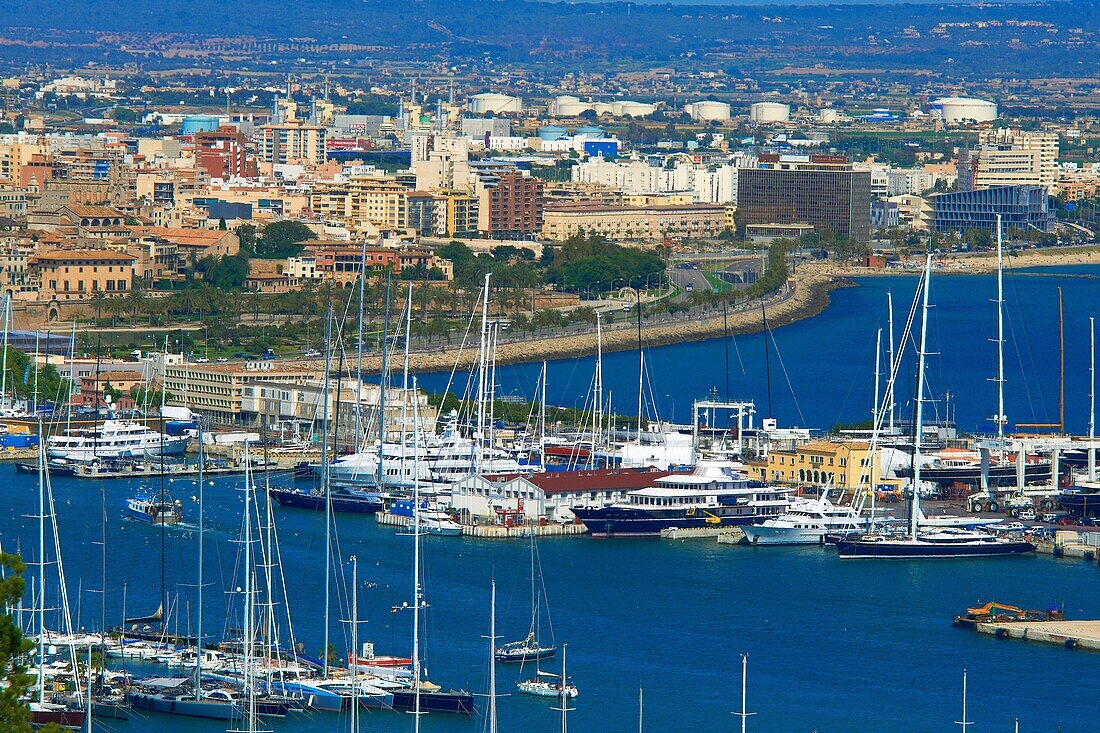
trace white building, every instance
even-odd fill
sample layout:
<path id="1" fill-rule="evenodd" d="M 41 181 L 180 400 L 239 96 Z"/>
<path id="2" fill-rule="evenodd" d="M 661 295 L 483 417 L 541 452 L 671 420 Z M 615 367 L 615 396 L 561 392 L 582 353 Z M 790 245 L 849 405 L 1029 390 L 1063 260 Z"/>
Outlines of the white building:
<path id="1" fill-rule="evenodd" d="M 705 122 L 714 121 L 728 121 L 731 117 L 731 106 L 727 103 L 711 100 L 705 100 L 685 105 L 684 110 L 693 120 Z"/>
<path id="2" fill-rule="evenodd" d="M 997 105 L 991 101 L 973 98 L 959 97 L 947 97 L 935 100 L 931 105 L 933 114 L 940 116 L 947 125 L 955 125 L 995 121 L 998 114 Z"/>
<path id="3" fill-rule="evenodd" d="M 1007 128 L 980 131 L 978 141 L 979 145 L 975 153 L 977 160 L 973 185 L 977 189 L 1008 185 L 1040 185 L 1048 189 L 1053 186 L 1058 177 L 1059 138 L 1056 132 L 1029 131 Z"/>

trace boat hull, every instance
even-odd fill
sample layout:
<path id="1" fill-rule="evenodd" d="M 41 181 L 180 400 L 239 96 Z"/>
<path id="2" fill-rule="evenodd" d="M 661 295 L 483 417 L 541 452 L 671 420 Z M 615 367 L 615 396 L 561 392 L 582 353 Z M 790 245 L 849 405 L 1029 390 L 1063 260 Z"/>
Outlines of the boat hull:
<path id="1" fill-rule="evenodd" d="M 1100 516 L 1100 493 L 1063 493 L 1058 500 L 1063 509 L 1076 516 Z"/>
<path id="2" fill-rule="evenodd" d="M 171 697 L 139 692 L 132 692 L 127 695 L 131 708 L 135 709 L 181 716 L 219 720 L 238 720 L 242 718 L 242 708 L 241 704 L 213 701 Z M 257 714 L 267 717 L 285 717 L 290 709 L 285 703 L 261 701 L 257 703 Z"/>
<path id="3" fill-rule="evenodd" d="M 514 654 L 497 651 L 495 655 L 496 662 L 507 663 L 522 663 L 538 661 L 556 657 L 556 648 L 541 648 L 536 650 L 535 649 L 527 650 L 521 653 Z"/>
<path id="4" fill-rule="evenodd" d="M 380 497 L 368 496 L 363 497 L 333 494 L 331 498 L 332 511 L 346 513 L 375 514 L 383 509 L 383 502 Z M 291 490 L 271 489 L 270 494 L 282 507 L 307 509 L 317 511 L 323 511 L 325 507 L 325 496 Z"/>
<path id="5" fill-rule="evenodd" d="M 434 712 L 472 715 L 474 711 L 473 694 L 464 692 L 422 692 L 420 694 L 420 712 Z M 393 691 L 392 705 L 395 710 L 404 711 L 414 711 L 416 707 L 416 694 L 413 690 Z"/>
<path id="6" fill-rule="evenodd" d="M 87 714 L 81 710 L 74 710 L 64 709 L 62 710 L 32 710 L 30 714 L 32 726 L 40 727 L 53 724 L 67 730 L 83 730 Z"/>
<path id="7" fill-rule="evenodd" d="M 755 546 L 809 545 L 824 544 L 828 530 L 821 528 L 772 527 L 761 525 L 746 525 L 742 527 L 748 543 Z"/>
<path id="8" fill-rule="evenodd" d="M 1025 541 L 962 543 L 953 544 L 913 541 L 866 541 L 855 539 L 841 539 L 836 544 L 838 554 L 840 558 L 899 559 L 956 559 L 1002 557 L 1021 555 L 1036 551 L 1035 545 Z"/>
<path id="9" fill-rule="evenodd" d="M 598 508 L 572 508 L 573 513 L 586 527 L 592 537 L 658 537 L 663 529 L 671 528 L 684 529 L 729 527 L 746 525 L 764 518 L 756 514 L 736 515 L 723 515 L 698 511 L 694 514 L 689 514 L 682 510 L 661 510 L 649 511 L 618 507 Z"/>

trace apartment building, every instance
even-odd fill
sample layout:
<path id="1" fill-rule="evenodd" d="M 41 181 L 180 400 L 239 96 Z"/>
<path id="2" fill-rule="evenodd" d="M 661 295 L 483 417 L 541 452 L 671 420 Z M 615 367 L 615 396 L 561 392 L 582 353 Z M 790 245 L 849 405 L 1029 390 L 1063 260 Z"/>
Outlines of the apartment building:
<path id="1" fill-rule="evenodd" d="M 1008 128 L 982 130 L 979 134 L 979 146 L 972 154 L 976 159 L 973 171 L 973 188 L 977 190 L 1001 186 L 1024 185 L 1038 185 L 1049 191 L 1058 178 L 1059 137 L 1056 132 L 1026 131 Z"/>
<path id="2" fill-rule="evenodd" d="M 494 238 L 513 239 L 526 238 L 539 233 L 543 225 L 544 185 L 542 180 L 513 171 L 499 173 L 494 182 L 482 188 L 479 213 L 479 229 Z"/>
<path id="3" fill-rule="evenodd" d="M 171 398 L 169 404 L 186 407 L 221 424 L 236 425 L 252 425 L 254 420 L 243 413 L 242 407 L 246 386 L 261 381 L 269 382 L 276 381 L 288 385 L 300 385 L 323 378 L 323 369 L 268 361 L 225 364 L 185 363 L 164 366 L 164 386 Z"/>
<path id="4" fill-rule="evenodd" d="M 326 157 L 326 139 L 327 129 L 319 125 L 314 125 L 298 120 L 288 120 L 278 124 L 265 125 L 261 128 L 260 159 L 267 163 L 278 164 L 324 164 Z"/>

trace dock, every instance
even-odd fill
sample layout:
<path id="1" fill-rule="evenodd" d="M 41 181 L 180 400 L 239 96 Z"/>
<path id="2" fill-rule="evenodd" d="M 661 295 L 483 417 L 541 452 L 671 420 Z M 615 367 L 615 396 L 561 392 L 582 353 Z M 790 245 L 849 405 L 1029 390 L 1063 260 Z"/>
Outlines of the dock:
<path id="1" fill-rule="evenodd" d="M 717 542 L 735 544 L 744 537 L 744 531 L 737 527 L 702 527 L 698 528 L 668 528 L 660 530 L 660 538 L 665 539 L 675 540 L 696 539 L 710 539 L 717 538 Z"/>
<path id="2" fill-rule="evenodd" d="M 588 533 L 584 524 L 564 524 L 552 522 L 545 524 L 519 524 L 510 526 L 495 524 L 462 524 L 462 536 L 470 537 L 503 539 L 514 538 L 530 538 L 533 532 L 536 536 L 574 536 Z M 375 514 L 376 522 L 383 525 L 409 528 L 412 523 L 412 517 L 384 512 L 379 512 Z"/>
<path id="3" fill-rule="evenodd" d="M 1013 639 L 1059 645 L 1067 649 L 1080 649 L 1100 651 L 1100 620 L 1090 620 L 1068 621 L 1057 621 L 1022 622 L 1018 621 L 979 623 L 974 627 L 978 632 L 993 635 L 1000 639 Z"/>
<path id="4" fill-rule="evenodd" d="M 1040 540 L 1035 543 L 1038 552 L 1054 555 L 1054 557 L 1083 559 L 1087 562 L 1100 563 L 1100 532 L 1085 530 L 1060 529 L 1055 532 L 1053 539 Z"/>

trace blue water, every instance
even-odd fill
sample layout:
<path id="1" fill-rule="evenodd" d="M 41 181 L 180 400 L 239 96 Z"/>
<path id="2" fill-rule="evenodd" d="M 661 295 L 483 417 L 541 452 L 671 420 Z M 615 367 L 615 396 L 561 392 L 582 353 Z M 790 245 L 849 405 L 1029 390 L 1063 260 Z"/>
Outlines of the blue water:
<path id="1" fill-rule="evenodd" d="M 1100 577 L 1095 565 L 1042 557 L 963 562 L 841 562 L 827 550 L 729 547 L 708 541 L 604 540 L 561 537 L 539 543 L 556 639 L 569 644 L 570 671 L 582 691 L 569 724 L 581 731 L 635 731 L 637 688 L 645 687 L 647 730 L 734 729 L 740 693 L 739 654 L 749 653 L 750 731 L 957 730 L 962 668 L 969 669 L 971 733 L 1009 731 L 1018 715 L 1022 731 L 1096 732 L 1097 655 L 994 639 L 952 628 L 949 619 L 969 605 L 992 599 L 1040 608 L 1062 601 L 1070 618 L 1100 618 Z M 873 331 L 885 323 L 884 292 L 894 291 L 899 324 L 915 284 L 914 277 L 865 279 L 859 288 L 837 291 L 823 315 L 774 331 L 792 389 L 777 367 L 773 381 L 774 413 L 785 423 L 822 427 L 870 413 Z M 521 542 L 428 537 L 425 546 L 428 601 L 424 638 L 429 676 L 444 685 L 484 691 L 490 577 L 498 579 L 498 632 L 507 638 L 521 638 L 528 624 L 527 546 Z M 69 595 L 84 629 L 99 628 L 100 505 L 105 498 L 109 523 L 107 615 L 111 625 L 127 615 L 153 612 L 160 592 L 161 531 L 120 517 L 135 481 L 89 482 L 57 477 L 54 482 Z M 1015 421 L 1054 420 L 1057 407 L 1056 286 L 1064 288 L 1067 330 L 1067 414 L 1071 428 L 1083 429 L 1087 399 L 1087 318 L 1097 290 L 1094 279 L 1013 274 L 1009 279 L 1009 416 Z M 991 408 L 992 277 L 955 276 L 934 281 L 930 350 L 940 352 L 928 369 L 935 394 L 950 390 L 960 425 L 980 428 Z M 373 640 L 381 654 L 408 654 L 411 619 L 389 609 L 411 597 L 410 539 L 363 517 L 339 515 L 340 573 L 353 553 L 360 559 L 360 640 Z M 323 514 L 276 509 L 295 635 L 310 655 L 321 650 L 323 607 Z M 228 589 L 242 582 L 235 568 L 241 500 L 239 476 L 213 480 L 207 491 L 205 628 L 216 639 L 226 625 Z M 721 340 L 652 349 L 648 355 L 658 407 L 686 420 L 689 400 L 725 383 L 724 350 Z M 179 631 L 194 631 L 196 535 L 177 528 L 164 533 L 165 583 L 179 607 Z M 37 483 L 0 464 L 8 509 L 0 518 L 2 547 L 35 553 Z M 733 394 L 766 403 L 761 336 L 741 336 L 731 353 Z M 548 701 L 514 694 L 500 700 L 501 730 L 555 731 L 560 724 Z M 569 405 L 591 380 L 591 359 L 557 361 L 550 366 L 550 400 Z M 99 730 L 203 732 L 225 730 L 219 724 L 154 716 L 102 723 Z M 634 354 L 608 355 L 604 377 L 615 392 L 629 396 L 637 383 Z M 310 733 L 349 729 L 341 716 L 319 715 L 269 723 L 272 729 Z M 481 731 L 482 721 L 432 715 L 423 720 L 426 731 Z M 504 389 L 530 393 L 538 367 L 503 367 Z M 411 730 L 407 714 L 370 713 L 364 730 Z M 168 487 L 194 522 L 196 484 L 183 478 Z M 350 618 L 343 589 L 332 602 L 333 619 Z M 332 643 L 345 650 L 346 627 L 332 621 Z M 501 665 L 498 688 L 510 692 L 515 672 Z"/>
<path id="2" fill-rule="evenodd" d="M 996 639 L 952 628 L 950 618 L 968 605 L 991 599 L 1037 607 L 1063 601 L 1071 618 L 1100 618 L 1100 571 L 1085 562 L 1040 557 L 961 562 L 842 562 L 825 549 L 723 547 L 710 541 L 599 540 L 582 537 L 547 539 L 539 543 L 556 638 L 569 644 L 570 671 L 582 691 L 571 719 L 574 731 L 634 731 L 637 687 L 644 686 L 648 730 L 733 729 L 731 711 L 739 707 L 739 653 L 748 653 L 751 731 L 949 730 L 958 716 L 961 669 L 970 670 L 970 713 L 980 731 L 1010 731 L 1013 716 L 1021 717 L 1021 730 L 1095 733 L 1096 655 Z M 507 638 L 520 638 L 527 627 L 527 546 L 522 542 L 429 537 L 425 542 L 429 601 L 425 638 L 428 668 L 434 681 L 484 691 L 490 577 L 498 578 L 498 631 Z M 129 615 L 152 611 L 159 591 L 160 530 L 119 518 L 130 482 L 91 483 L 61 478 L 54 480 L 65 564 L 74 603 L 81 598 L 81 625 L 94 629 L 99 620 L 99 569 L 98 524 L 101 490 L 106 488 L 110 522 L 108 616 L 112 623 L 121 617 L 124 584 Z M 379 653 L 408 653 L 410 619 L 389 609 L 410 596 L 410 539 L 367 518 L 339 516 L 341 556 L 358 555 L 361 570 L 360 615 L 368 620 L 359 637 L 375 640 Z M 278 523 L 296 634 L 308 653 L 320 650 L 323 588 L 322 514 L 280 509 Z M 226 613 L 224 588 L 232 587 L 240 502 L 239 479 L 221 478 L 208 490 L 206 629 L 216 638 Z M 36 546 L 34 481 L 2 466 L 10 509 L 0 523 L 4 548 Z M 194 618 L 195 536 L 189 531 L 167 532 L 167 590 Z M 555 731 L 559 722 L 547 701 L 514 694 L 499 701 L 502 730 Z M 221 731 L 218 724 L 154 716 L 104 724 L 101 731 Z M 338 715 L 272 722 L 273 729 L 315 732 L 348 729 Z M 423 721 L 427 730 L 480 731 L 481 722 L 433 714 Z M 408 715 L 375 712 L 366 717 L 365 730 L 409 730 Z M 180 480 L 170 487 L 194 519 L 193 482 Z M 513 667 L 500 666 L 500 689 L 508 692 L 514 679 Z M 345 649 L 343 633 L 333 623 L 333 642 Z"/>
<path id="3" fill-rule="evenodd" d="M 876 330 L 883 329 L 883 353 L 888 342 L 886 293 L 893 292 L 895 332 L 898 342 L 917 284 L 916 275 L 861 278 L 857 287 L 833 291 L 830 304 L 821 315 L 773 330 L 771 412 L 784 425 L 826 429 L 837 423 L 869 419 L 873 401 Z M 1005 325 L 1006 413 L 1011 424 L 1059 422 L 1058 286 L 1063 290 L 1065 331 L 1066 427 L 1079 433 L 1086 431 L 1088 416 L 1088 317 L 1100 316 L 1100 267 L 1079 266 L 1005 273 Z M 930 355 L 927 373 L 933 418 L 942 419 L 948 410 L 964 431 L 987 431 L 996 428 L 988 418 L 995 414 L 996 337 L 995 280 L 992 275 L 944 275 L 933 277 L 928 348 Z M 762 333 L 734 337 L 728 342 L 730 392 L 726 395 L 726 342 L 716 339 L 647 349 L 646 415 L 689 422 L 691 400 L 704 398 L 715 388 L 720 396 L 755 400 L 758 418 L 770 412 Z M 563 406 L 583 406 L 592 381 L 593 357 L 549 362 L 547 401 Z M 617 412 L 636 414 L 638 361 L 635 351 L 611 353 L 604 356 L 604 388 L 611 391 Z M 534 397 L 540 364 L 498 367 L 499 393 Z M 914 367 L 906 360 L 896 390 L 899 415 L 911 412 Z M 448 374 L 430 374 L 421 376 L 420 385 L 432 390 L 443 390 Z M 460 374 L 456 391 L 461 393 L 465 382 Z"/>

